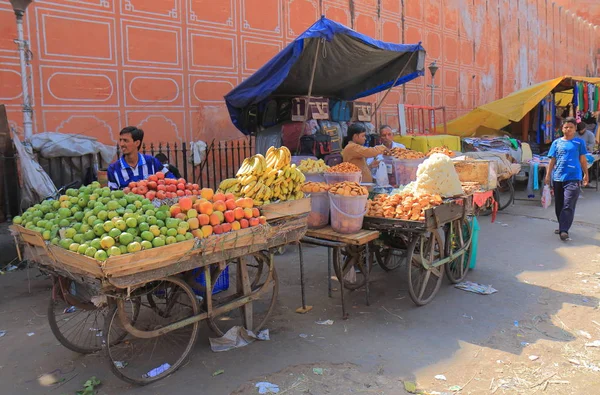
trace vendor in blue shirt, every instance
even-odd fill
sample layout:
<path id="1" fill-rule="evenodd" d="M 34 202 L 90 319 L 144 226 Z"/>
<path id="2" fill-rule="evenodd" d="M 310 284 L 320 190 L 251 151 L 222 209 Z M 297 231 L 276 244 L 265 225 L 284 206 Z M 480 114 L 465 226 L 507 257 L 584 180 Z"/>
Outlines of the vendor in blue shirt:
<path id="1" fill-rule="evenodd" d="M 143 130 L 133 126 L 128 126 L 121 130 L 119 138 L 119 145 L 122 155 L 117 161 L 109 165 L 107 170 L 108 186 L 113 190 L 126 188 L 130 182 L 147 179 L 149 175 L 154 174 L 162 170 L 163 166 L 161 162 L 153 156 L 141 154 L 139 151 L 141 147 L 144 136 Z M 173 178 L 172 174 L 169 178 Z"/>
<path id="2" fill-rule="evenodd" d="M 585 186 L 588 182 L 588 173 L 586 156 L 587 152 L 585 142 L 576 136 L 577 123 L 574 117 L 569 117 L 564 120 L 562 127 L 563 137 L 555 140 L 552 144 L 547 157 L 551 157 L 544 183 L 549 186 L 553 182 L 556 216 L 559 223 L 559 229 L 555 230 L 555 234 L 559 234 L 561 240 L 565 241 L 569 240 L 569 231 L 573 221 L 581 183 Z"/>

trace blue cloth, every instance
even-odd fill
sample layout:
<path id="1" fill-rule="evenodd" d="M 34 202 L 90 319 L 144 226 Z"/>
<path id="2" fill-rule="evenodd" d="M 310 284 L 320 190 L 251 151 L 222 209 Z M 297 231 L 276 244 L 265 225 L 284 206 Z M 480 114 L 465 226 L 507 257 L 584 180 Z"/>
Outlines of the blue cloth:
<path id="1" fill-rule="evenodd" d="M 107 170 L 108 186 L 113 190 L 126 188 L 130 182 L 140 181 L 145 179 L 150 175 L 154 174 L 162 170 L 163 166 L 158 159 L 152 156 L 138 153 L 138 163 L 136 168 L 132 168 L 125 160 L 124 157 L 119 158 L 115 163 L 110 164 Z M 167 178 L 174 178 L 171 173 L 171 177 Z"/>
<path id="2" fill-rule="evenodd" d="M 533 171 L 532 169 L 533 177 L 533 190 L 539 190 L 539 179 L 538 181 L 539 175 L 539 163 L 535 162 L 533 164 Z"/>
<path id="3" fill-rule="evenodd" d="M 573 98 L 572 103 L 574 108 L 577 109 L 578 105 L 579 92 L 578 85 L 576 84 L 574 84 L 573 91 Z"/>
<path id="4" fill-rule="evenodd" d="M 582 180 L 583 172 L 580 161 L 580 155 L 587 155 L 587 152 L 584 141 L 578 138 L 574 138 L 570 140 L 559 138 L 553 142 L 547 157 L 556 158 L 556 163 L 553 176 L 553 181 L 563 182 L 568 181 L 578 181 Z"/>
<path id="5" fill-rule="evenodd" d="M 323 16 L 250 77 L 246 79 L 224 97 L 233 124 L 246 135 L 250 133 L 243 124 L 244 112 L 250 105 L 257 105 L 266 100 L 272 95 L 300 96 L 308 94 L 308 88 L 315 52 L 302 54 L 311 43 L 316 50 L 314 39 L 325 39 L 327 44 L 322 44 L 319 52 L 313 87 L 313 96 L 323 96 L 343 100 L 353 100 L 371 95 L 389 88 L 393 83 L 410 56 L 402 54 L 417 52 L 403 74 L 396 82 L 394 86 L 406 83 L 424 74 L 425 49 L 419 44 L 399 44 L 383 42 L 364 35 Z"/>

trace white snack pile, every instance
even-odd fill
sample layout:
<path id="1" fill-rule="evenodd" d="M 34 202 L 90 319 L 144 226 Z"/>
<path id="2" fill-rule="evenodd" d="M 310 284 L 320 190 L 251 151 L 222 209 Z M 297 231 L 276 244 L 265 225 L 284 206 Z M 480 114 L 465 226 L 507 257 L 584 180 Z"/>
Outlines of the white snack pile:
<path id="1" fill-rule="evenodd" d="M 452 160 L 447 156 L 443 154 L 435 153 L 418 166 L 417 175 L 417 180 L 408 184 L 403 191 L 403 193 L 411 192 L 418 195 L 421 194 L 440 195 L 444 197 L 452 197 L 464 194 L 458 175 L 455 170 Z"/>

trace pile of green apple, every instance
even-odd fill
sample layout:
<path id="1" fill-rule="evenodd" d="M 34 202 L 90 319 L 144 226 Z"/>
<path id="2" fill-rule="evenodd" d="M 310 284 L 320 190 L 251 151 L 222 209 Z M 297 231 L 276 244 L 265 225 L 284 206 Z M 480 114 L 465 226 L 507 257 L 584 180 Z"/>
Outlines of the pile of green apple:
<path id="1" fill-rule="evenodd" d="M 170 207 L 165 204 L 156 209 L 151 201 L 142 196 L 131 193 L 127 194 L 120 190 L 112 191 L 108 188 L 101 188 L 99 183 L 95 182 L 77 189 L 69 189 L 57 200 L 47 200 L 28 209 L 20 216 L 14 217 L 13 222 L 41 234 L 44 240 L 68 250 L 94 258 L 99 261 L 104 261 L 109 257 L 163 246 L 194 238 L 187 221 L 177 218 L 171 218 Z"/>

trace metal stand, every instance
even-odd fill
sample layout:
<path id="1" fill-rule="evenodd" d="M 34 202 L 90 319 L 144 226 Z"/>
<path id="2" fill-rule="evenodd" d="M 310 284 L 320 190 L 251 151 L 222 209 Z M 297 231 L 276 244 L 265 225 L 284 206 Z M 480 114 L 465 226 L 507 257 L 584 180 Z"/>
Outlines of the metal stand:
<path id="1" fill-rule="evenodd" d="M 298 313 L 304 314 L 312 310 L 313 306 L 307 306 L 306 303 L 305 284 L 304 265 L 303 256 L 302 245 L 299 241 L 297 244 L 298 245 L 299 255 L 300 269 L 301 291 L 302 307 L 295 310 Z"/>

